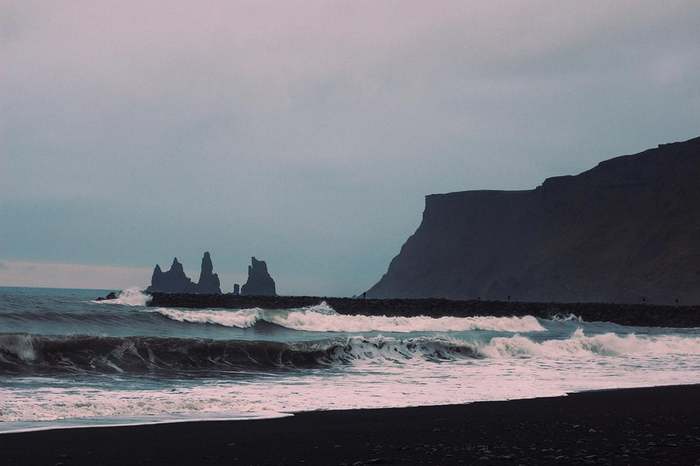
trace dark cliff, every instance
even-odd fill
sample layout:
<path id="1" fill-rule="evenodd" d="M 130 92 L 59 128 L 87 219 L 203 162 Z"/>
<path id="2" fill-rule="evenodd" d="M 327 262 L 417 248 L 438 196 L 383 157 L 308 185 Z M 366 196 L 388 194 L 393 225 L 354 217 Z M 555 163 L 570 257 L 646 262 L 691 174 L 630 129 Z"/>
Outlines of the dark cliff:
<path id="1" fill-rule="evenodd" d="M 665 144 L 638 154 L 613 158 L 580 175 L 551 178 L 535 189 L 527 191 L 470 191 L 427 196 L 422 223 L 392 261 L 386 274 L 367 293 L 367 297 L 432 297 L 504 300 L 576 302 L 639 302 L 700 304 L 700 137 L 685 142 Z"/>

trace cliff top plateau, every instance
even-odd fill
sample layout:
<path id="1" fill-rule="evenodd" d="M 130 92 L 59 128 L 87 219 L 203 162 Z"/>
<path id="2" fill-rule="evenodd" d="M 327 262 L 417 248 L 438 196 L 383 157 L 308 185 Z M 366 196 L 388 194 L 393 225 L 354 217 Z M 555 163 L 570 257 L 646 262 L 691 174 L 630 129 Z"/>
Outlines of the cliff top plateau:
<path id="1" fill-rule="evenodd" d="M 472 191 L 427 195 L 422 221 L 416 232 L 407 240 L 381 280 L 367 291 L 367 296 L 375 298 L 406 298 L 439 297 L 443 298 L 535 301 L 700 304 L 700 137 L 686 141 L 661 145 L 638 154 L 616 157 L 578 175 L 549 178 L 539 188 L 523 191 Z"/>

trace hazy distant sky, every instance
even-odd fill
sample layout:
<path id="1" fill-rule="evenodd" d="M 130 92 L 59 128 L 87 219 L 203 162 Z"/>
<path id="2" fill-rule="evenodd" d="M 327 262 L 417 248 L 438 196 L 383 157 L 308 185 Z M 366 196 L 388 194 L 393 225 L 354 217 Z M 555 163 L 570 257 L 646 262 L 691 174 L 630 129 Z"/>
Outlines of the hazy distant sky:
<path id="1" fill-rule="evenodd" d="M 226 291 L 244 280 L 250 255 L 266 260 L 281 293 L 355 294 L 373 285 L 420 221 L 425 194 L 471 189 L 518 189 L 535 187 L 547 176 L 577 173 L 606 158 L 700 135 L 700 1 L 377 1 L 188 1 L 0 0 L 0 285 L 115 287 L 145 284 L 155 262 L 167 267 L 176 254 L 196 280 L 202 251 L 210 250 Z"/>

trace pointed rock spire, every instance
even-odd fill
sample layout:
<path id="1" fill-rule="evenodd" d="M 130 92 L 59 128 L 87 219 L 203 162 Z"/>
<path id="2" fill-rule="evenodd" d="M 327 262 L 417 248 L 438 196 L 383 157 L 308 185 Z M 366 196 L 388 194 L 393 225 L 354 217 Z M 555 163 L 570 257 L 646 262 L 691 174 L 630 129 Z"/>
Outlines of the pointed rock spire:
<path id="1" fill-rule="evenodd" d="M 167 272 L 163 272 L 158 264 L 153 271 L 151 287 L 150 285 L 146 291 L 151 292 L 182 293 L 189 293 L 196 292 L 196 286 L 185 274 L 182 264 L 175 257 L 170 268 Z"/>
<path id="2" fill-rule="evenodd" d="M 197 285 L 197 292 L 204 294 L 221 294 L 219 275 L 213 272 L 213 264 L 209 253 L 208 251 L 204 253 L 201 264 L 201 269 L 199 281 Z"/>
<path id="3" fill-rule="evenodd" d="M 172 264 L 170 268 L 170 272 L 174 271 L 178 272 L 182 272 L 184 273 L 183 265 L 178 261 L 177 257 L 174 257 Z"/>
<path id="4" fill-rule="evenodd" d="M 275 282 L 274 281 L 268 272 L 265 261 L 260 261 L 253 257 L 251 259 L 251 264 L 248 268 L 248 281 L 241 287 L 241 295 L 268 296 L 276 296 Z"/>

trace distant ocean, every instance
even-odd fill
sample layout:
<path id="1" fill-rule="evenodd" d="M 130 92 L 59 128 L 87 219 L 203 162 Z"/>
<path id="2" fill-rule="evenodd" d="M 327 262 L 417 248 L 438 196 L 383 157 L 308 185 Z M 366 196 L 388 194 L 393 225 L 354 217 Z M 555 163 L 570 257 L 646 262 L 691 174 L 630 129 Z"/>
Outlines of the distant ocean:
<path id="1" fill-rule="evenodd" d="M 700 383 L 700 329 L 637 328 L 597 322 L 583 322 L 572 315 L 549 321 L 533 317 L 413 318 L 338 315 L 328 304 L 291 310 L 200 310 L 145 307 L 148 296 L 136 289 L 124 290 L 116 300 L 94 303 L 93 299 L 109 290 L 0 288 L 0 432 L 45 428 L 277 416 L 296 411 L 429 405 L 560 395 L 573 391 L 658 385 Z"/>

